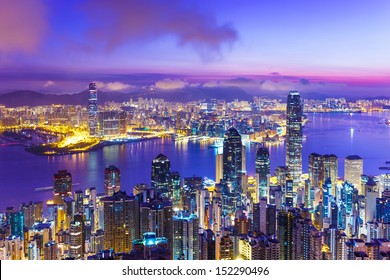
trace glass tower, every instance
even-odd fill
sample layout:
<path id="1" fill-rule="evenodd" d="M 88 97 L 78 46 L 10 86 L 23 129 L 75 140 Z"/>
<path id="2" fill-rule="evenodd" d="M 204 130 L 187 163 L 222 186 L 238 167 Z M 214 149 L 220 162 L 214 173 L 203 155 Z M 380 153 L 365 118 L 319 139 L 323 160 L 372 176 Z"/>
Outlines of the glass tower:
<path id="1" fill-rule="evenodd" d="M 299 92 L 295 90 L 289 92 L 287 103 L 287 109 L 286 132 L 286 165 L 289 167 L 292 178 L 295 186 L 299 185 L 302 172 L 302 111 L 302 105 Z"/>
<path id="2" fill-rule="evenodd" d="M 265 147 L 261 147 L 257 150 L 256 159 L 256 173 L 258 176 L 259 193 L 260 197 L 267 197 L 268 180 L 270 172 L 270 163 L 269 152 L 267 148 Z"/>

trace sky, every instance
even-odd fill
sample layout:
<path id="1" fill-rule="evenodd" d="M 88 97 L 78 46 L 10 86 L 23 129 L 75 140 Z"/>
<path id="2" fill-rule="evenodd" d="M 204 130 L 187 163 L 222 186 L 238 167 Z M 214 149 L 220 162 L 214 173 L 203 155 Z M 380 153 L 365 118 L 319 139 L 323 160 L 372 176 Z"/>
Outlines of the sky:
<path id="1" fill-rule="evenodd" d="M 136 1 L 114 0 L 1 0 L 0 5 L 0 93 L 21 89 L 31 89 L 47 93 L 74 93 L 85 89 L 89 81 L 96 81 L 102 90 L 113 91 L 128 91 L 150 87 L 167 90 L 192 86 L 209 87 L 236 86 L 255 94 L 286 91 L 293 88 L 306 92 L 313 92 L 329 95 L 361 96 L 390 95 L 390 1 L 336 0 L 319 1 L 305 0 L 290 1 L 274 0 L 243 1 L 223 0 L 208 1 L 198 0 L 150 0 Z"/>

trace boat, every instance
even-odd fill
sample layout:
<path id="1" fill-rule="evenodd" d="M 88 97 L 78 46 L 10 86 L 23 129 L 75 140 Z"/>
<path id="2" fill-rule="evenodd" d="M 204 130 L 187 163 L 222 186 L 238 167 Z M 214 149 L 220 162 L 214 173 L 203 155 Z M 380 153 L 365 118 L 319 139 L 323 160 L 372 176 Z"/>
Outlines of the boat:
<path id="1" fill-rule="evenodd" d="M 387 120 L 386 120 L 385 124 L 390 127 L 390 119 L 389 119 Z"/>

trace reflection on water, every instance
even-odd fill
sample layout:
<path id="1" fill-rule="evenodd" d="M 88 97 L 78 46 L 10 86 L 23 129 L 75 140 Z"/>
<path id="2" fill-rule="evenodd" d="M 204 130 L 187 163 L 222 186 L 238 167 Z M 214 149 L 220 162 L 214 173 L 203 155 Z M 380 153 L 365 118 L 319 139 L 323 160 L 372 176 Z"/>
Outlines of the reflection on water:
<path id="1" fill-rule="evenodd" d="M 149 184 L 151 175 L 151 161 L 160 153 L 165 154 L 171 161 L 172 171 L 179 171 L 182 177 L 196 175 L 215 179 L 215 155 L 219 149 L 208 148 L 212 141 L 204 141 L 196 143 L 190 141 L 174 142 L 168 139 L 144 141 L 106 147 L 101 150 L 88 153 L 60 156 L 38 156 L 25 152 L 21 147 L 11 146 L 0 149 L 0 187 L 2 194 L 0 201 L 0 212 L 8 205 L 18 206 L 23 201 L 32 201 L 45 200 L 51 197 L 51 192 L 34 192 L 34 188 L 52 186 L 52 175 L 61 169 L 67 169 L 72 173 L 74 183 L 79 183 L 73 189 L 83 189 L 94 186 L 99 192 L 103 192 L 104 180 L 103 176 L 104 168 L 112 164 L 121 169 L 122 188 L 129 192 L 135 184 L 143 182 Z M 378 167 L 390 160 L 390 127 L 378 123 L 382 118 L 390 119 L 390 113 L 372 113 L 365 114 L 308 114 L 309 121 L 304 129 L 306 137 L 303 147 L 303 170 L 307 171 L 308 154 L 315 152 L 322 154 L 333 153 L 339 157 L 339 175 L 343 177 L 343 158 L 349 155 L 358 154 L 364 159 L 364 173 L 374 175 L 379 173 Z M 268 145 L 270 151 L 271 169 L 272 173 L 277 165 L 285 165 L 285 144 L 276 145 Z M 258 144 L 247 145 L 247 172 L 252 175 L 255 171 L 255 158 Z"/>

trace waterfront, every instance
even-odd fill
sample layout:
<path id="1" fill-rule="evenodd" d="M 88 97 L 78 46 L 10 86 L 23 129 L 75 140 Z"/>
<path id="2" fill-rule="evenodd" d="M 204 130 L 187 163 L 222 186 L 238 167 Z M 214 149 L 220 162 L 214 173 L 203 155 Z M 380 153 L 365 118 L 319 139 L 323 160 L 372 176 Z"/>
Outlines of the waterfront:
<path id="1" fill-rule="evenodd" d="M 7 206 L 19 207 L 21 202 L 36 201 L 45 201 L 52 196 L 52 191 L 40 192 L 34 190 L 38 188 L 52 186 L 52 175 L 61 169 L 67 169 L 73 176 L 74 190 L 96 187 L 99 192 L 103 192 L 103 172 L 105 167 L 112 164 L 121 169 L 121 187 L 129 193 L 136 183 L 150 183 L 151 165 L 152 160 L 160 153 L 165 154 L 171 161 L 171 167 L 173 171 L 179 171 L 182 177 L 186 177 L 194 175 L 215 178 L 215 157 L 216 149 L 208 149 L 209 142 L 198 143 L 186 142 L 175 143 L 170 140 L 160 139 L 105 147 L 101 150 L 84 153 L 60 156 L 37 156 L 25 151 L 19 146 L 0 147 L 0 188 L 3 192 L 0 201 L 0 208 L 2 212 Z M 316 152 L 321 154 L 332 153 L 339 157 L 339 176 L 343 177 L 343 160 L 347 155 L 358 154 L 364 159 L 364 172 L 368 175 L 376 175 L 381 173 L 380 166 L 385 166 L 385 161 L 390 161 L 390 128 L 384 124 L 380 124 L 380 120 L 390 118 L 390 113 L 346 114 L 308 114 L 309 121 L 304 129 L 305 138 L 303 145 L 303 170 L 307 173 L 307 161 L 309 153 Z M 277 165 L 285 165 L 285 148 L 284 144 L 270 146 L 271 174 Z M 247 145 L 247 170 L 249 175 L 253 175 L 255 170 L 255 161 L 256 145 Z"/>

